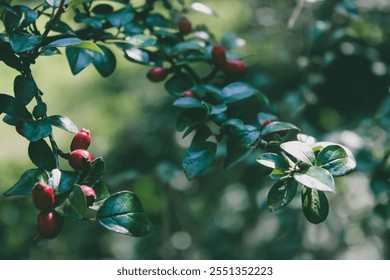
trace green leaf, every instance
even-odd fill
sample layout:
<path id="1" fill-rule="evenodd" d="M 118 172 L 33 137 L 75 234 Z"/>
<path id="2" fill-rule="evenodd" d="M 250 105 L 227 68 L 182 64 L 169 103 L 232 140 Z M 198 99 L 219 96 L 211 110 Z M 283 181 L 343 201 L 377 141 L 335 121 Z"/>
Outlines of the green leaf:
<path id="1" fill-rule="evenodd" d="M 95 190 L 96 194 L 96 201 L 99 201 L 105 199 L 110 196 L 110 194 L 107 185 L 102 181 L 100 181 L 94 185 L 93 188 Z"/>
<path id="2" fill-rule="evenodd" d="M 153 14 L 149 14 L 145 21 L 145 23 L 149 26 L 156 27 L 156 26 L 165 28 L 169 28 L 171 25 L 171 21 L 165 18 L 163 15 L 154 13 Z"/>
<path id="3" fill-rule="evenodd" d="M 186 176 L 189 181 L 200 174 L 210 166 L 214 159 L 216 152 L 217 146 L 214 142 L 206 141 L 204 142 L 199 142 L 193 143 L 184 155 L 182 166 Z"/>
<path id="4" fill-rule="evenodd" d="M 50 117 L 46 118 L 46 120 L 50 122 L 50 124 L 57 127 L 74 134 L 78 132 L 79 131 L 75 124 L 67 117 L 59 115 L 48 116 Z"/>
<path id="5" fill-rule="evenodd" d="M 335 183 L 332 175 L 325 169 L 319 167 L 313 166 L 312 166 L 304 173 L 296 173 L 293 175 L 295 180 L 304 185 L 307 187 L 315 189 L 320 191 L 335 192 Z"/>
<path id="6" fill-rule="evenodd" d="M 83 42 L 81 39 L 75 37 L 71 37 L 69 38 L 65 38 L 57 40 L 54 41 L 45 46 L 44 49 L 48 48 L 63 47 L 73 46 L 79 44 Z"/>
<path id="7" fill-rule="evenodd" d="M 116 59 L 112 51 L 108 48 L 102 45 L 98 45 L 98 47 L 104 52 L 102 53 L 95 53 L 94 55 L 94 59 L 93 64 L 102 77 L 108 77 L 115 71 L 116 65 Z"/>
<path id="8" fill-rule="evenodd" d="M 15 98 L 20 101 L 21 105 L 28 105 L 38 92 L 38 89 L 35 83 L 32 79 L 20 75 L 15 78 L 14 83 L 14 88 Z"/>
<path id="9" fill-rule="evenodd" d="M 274 169 L 269 176 L 272 180 L 281 180 L 285 179 L 291 175 L 289 173 L 285 173 L 284 171 L 276 169 Z"/>
<path id="10" fill-rule="evenodd" d="M 255 148 L 254 145 L 257 141 L 260 135 L 259 131 L 255 130 L 256 131 L 248 131 L 244 130 L 235 134 L 229 135 L 227 141 L 227 155 L 224 164 L 224 169 L 229 168 L 241 161 L 247 157 L 252 153 Z"/>
<path id="11" fill-rule="evenodd" d="M 241 39 L 243 38 L 238 38 L 238 37 L 231 33 L 226 33 L 221 40 L 222 45 L 224 46 L 227 51 L 241 47 L 245 45 L 245 40 Z"/>
<path id="12" fill-rule="evenodd" d="M 164 86 L 167 91 L 172 95 L 178 97 L 182 95 L 183 91 L 185 91 L 193 87 L 194 83 L 192 79 L 188 74 L 180 72 L 171 77 L 165 84 Z"/>
<path id="13" fill-rule="evenodd" d="M 196 128 L 196 133 L 193 139 L 192 138 L 192 143 L 204 142 L 212 135 L 212 131 L 211 130 L 207 125 L 202 123 L 203 124 L 199 124 Z"/>
<path id="14" fill-rule="evenodd" d="M 346 151 L 339 145 L 329 145 L 322 149 L 319 153 L 316 160 L 316 166 L 319 166 L 327 170 L 334 176 L 342 176 L 347 174 L 354 170 L 356 166 L 356 162 L 354 158 L 349 157 Z"/>
<path id="15" fill-rule="evenodd" d="M 258 121 L 260 125 L 261 125 L 267 121 L 268 120 L 277 120 L 277 117 L 275 115 L 267 113 L 261 112 L 259 114 L 258 112 L 257 119 Z"/>
<path id="16" fill-rule="evenodd" d="M 225 103 L 227 104 L 231 103 L 236 102 L 249 97 L 253 95 L 257 92 L 257 90 L 251 86 L 245 83 L 239 82 L 234 83 L 230 84 L 224 88 L 223 89 L 223 95 Z"/>
<path id="17" fill-rule="evenodd" d="M 28 149 L 28 153 L 31 160 L 38 168 L 41 168 L 50 171 L 56 168 L 56 161 L 52 151 L 46 141 L 42 139 L 36 142 L 30 142 Z"/>
<path id="18" fill-rule="evenodd" d="M 91 164 L 89 170 L 88 168 L 88 172 L 82 182 L 84 182 L 82 184 L 86 185 L 91 186 L 95 185 L 98 182 L 102 180 L 105 170 L 105 164 L 103 158 L 99 157 L 98 156 Z"/>
<path id="19" fill-rule="evenodd" d="M 52 127 L 49 121 L 45 119 L 41 120 L 35 121 L 28 121 L 24 122 L 22 128 L 24 135 L 29 141 L 34 142 L 35 142 L 48 136 L 52 133 Z"/>
<path id="20" fill-rule="evenodd" d="M 31 119 L 32 116 L 26 108 L 26 107 L 21 104 L 18 100 L 11 96 L 4 94 L 0 94 L 0 114 L 5 113 L 12 116 L 21 118 L 26 119 Z"/>
<path id="21" fill-rule="evenodd" d="M 223 104 L 215 105 L 213 105 L 209 103 L 203 102 L 203 103 L 207 110 L 209 115 L 217 115 L 224 112 L 228 109 L 227 105 Z"/>
<path id="22" fill-rule="evenodd" d="M 181 132 L 185 130 L 187 127 L 196 125 L 200 123 L 203 123 L 206 119 L 206 111 L 202 109 L 197 108 L 193 109 L 189 109 L 185 110 L 180 113 L 177 119 L 176 126 L 177 131 Z"/>
<path id="23" fill-rule="evenodd" d="M 79 175 L 78 172 L 65 171 L 61 170 L 61 175 L 58 188 L 57 187 L 56 193 L 58 194 L 62 194 L 67 192 L 71 190 L 73 186 L 77 183 L 79 179 Z"/>
<path id="24" fill-rule="evenodd" d="M 5 196 L 22 195 L 30 195 L 35 183 L 38 182 L 47 182 L 48 178 L 48 175 L 46 171 L 42 169 L 30 169 L 23 173 L 23 174 L 16 184 L 9 189 L 9 190 L 4 193 Z"/>
<path id="25" fill-rule="evenodd" d="M 10 34 L 10 40 L 11 48 L 17 53 L 25 52 L 28 51 L 32 50 L 41 43 L 41 36 L 39 35 L 31 35 L 27 33 L 21 33 L 15 32 Z"/>
<path id="26" fill-rule="evenodd" d="M 81 219 L 85 217 L 85 215 L 87 208 L 87 204 L 85 196 L 82 190 L 79 185 L 74 185 L 71 192 L 69 194 L 65 201 L 55 208 L 55 209 L 61 216 L 76 219 Z"/>
<path id="27" fill-rule="evenodd" d="M 136 237 L 144 236 L 150 233 L 152 229 L 152 224 L 145 214 L 141 203 L 138 198 L 134 193 L 127 191 L 123 191 L 114 194 L 107 198 L 103 204 L 99 209 L 97 213 L 97 218 L 102 226 L 112 231 Z"/>
<path id="28" fill-rule="evenodd" d="M 297 191 L 298 183 L 294 180 L 290 179 L 290 180 L 279 181 L 274 184 L 270 190 L 268 194 L 267 200 L 268 202 L 268 209 L 272 212 L 276 211 L 284 207 L 285 206 L 290 203 L 295 196 Z"/>
<path id="29" fill-rule="evenodd" d="M 202 49 L 202 46 L 196 43 L 190 42 L 183 42 L 176 44 L 172 49 L 172 55 L 176 55 L 187 52 L 192 51 L 198 51 Z"/>
<path id="30" fill-rule="evenodd" d="M 272 169 L 287 170 L 290 166 L 287 160 L 283 157 L 277 154 L 273 153 L 263 153 L 257 158 L 257 162 Z"/>
<path id="31" fill-rule="evenodd" d="M 0 61 L 3 61 L 6 65 L 19 71 L 20 72 L 21 71 L 23 67 L 20 60 L 19 59 L 15 54 L 11 47 L 9 43 L 1 42 L 0 40 Z"/>
<path id="32" fill-rule="evenodd" d="M 87 66 L 93 62 L 94 58 L 94 52 L 90 50 L 81 48 L 70 47 L 66 47 L 66 54 L 68 61 L 70 67 L 73 75 L 77 74 L 87 67 Z"/>
<path id="33" fill-rule="evenodd" d="M 34 106 L 33 111 L 33 116 L 37 119 L 41 118 L 45 116 L 47 112 L 47 105 L 43 102 L 41 102 Z"/>
<path id="34" fill-rule="evenodd" d="M 128 5 L 124 8 L 119 10 L 112 13 L 106 17 L 107 21 L 109 22 L 115 27 L 119 28 L 124 25 L 130 22 L 134 18 L 135 14 L 131 6 L 129 5 Z"/>
<path id="35" fill-rule="evenodd" d="M 216 12 L 213 9 L 206 5 L 198 2 L 195 2 L 191 4 L 191 7 L 192 9 L 207 15 L 213 16 L 217 16 Z"/>
<path id="36" fill-rule="evenodd" d="M 138 34 L 130 37 L 126 37 L 126 41 L 130 43 L 132 45 L 136 47 L 143 48 L 153 46 L 156 44 L 157 40 L 154 36 L 146 35 L 142 34 Z"/>
<path id="37" fill-rule="evenodd" d="M 261 135 L 263 136 L 274 133 L 289 130 L 299 130 L 297 127 L 289 123 L 275 121 L 266 125 L 261 131 Z"/>
<path id="38" fill-rule="evenodd" d="M 315 155 L 310 146 L 306 144 L 299 141 L 289 141 L 289 142 L 282 143 L 280 147 L 285 151 L 293 156 L 297 159 L 309 165 L 313 165 L 315 161 Z"/>
<path id="39" fill-rule="evenodd" d="M 184 98 L 180 98 L 176 99 L 173 103 L 173 107 L 174 106 L 181 108 L 204 108 L 202 101 L 196 98 L 182 97 Z"/>
<path id="40" fill-rule="evenodd" d="M 222 103 L 224 100 L 224 94 L 222 90 L 212 85 L 206 84 L 200 84 L 202 85 L 197 85 L 190 89 L 192 91 L 197 95 L 201 97 L 207 95 L 212 95 L 214 99 L 215 99 L 217 103 Z"/>
<path id="41" fill-rule="evenodd" d="M 134 47 L 130 48 L 125 49 L 125 53 L 126 57 L 127 58 L 132 61 L 145 65 L 149 65 L 150 60 L 149 57 L 149 53 L 143 50 L 138 49 Z"/>
<path id="42" fill-rule="evenodd" d="M 329 211 L 329 206 L 328 201 L 326 195 L 322 191 L 318 191 L 312 188 L 308 188 L 304 186 L 302 189 L 302 206 L 304 214 L 308 221 L 314 224 L 318 224 L 322 222 L 327 218 Z"/>

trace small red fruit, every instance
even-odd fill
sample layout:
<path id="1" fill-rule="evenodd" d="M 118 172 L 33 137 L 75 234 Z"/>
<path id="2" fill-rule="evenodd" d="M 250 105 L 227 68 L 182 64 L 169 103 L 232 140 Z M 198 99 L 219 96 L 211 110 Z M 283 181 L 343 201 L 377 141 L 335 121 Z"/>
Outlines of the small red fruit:
<path id="1" fill-rule="evenodd" d="M 223 68 L 225 65 L 227 61 L 226 54 L 226 52 L 223 46 L 221 45 L 215 45 L 212 50 L 211 55 L 212 53 L 212 58 L 215 65 L 221 68 Z"/>
<path id="2" fill-rule="evenodd" d="M 152 68 L 148 71 L 147 76 L 148 79 L 153 82 L 159 82 L 164 80 L 168 75 L 168 74 L 167 70 L 161 67 L 156 67 Z"/>
<path id="3" fill-rule="evenodd" d="M 177 23 L 178 28 L 181 35 L 186 35 L 191 33 L 192 31 L 192 25 L 190 21 L 187 18 L 183 17 Z"/>
<path id="4" fill-rule="evenodd" d="M 36 208 L 42 211 L 48 211 L 54 206 L 55 202 L 55 197 L 54 192 L 51 186 L 43 182 L 37 182 L 32 190 L 32 196 L 33 202 Z"/>
<path id="5" fill-rule="evenodd" d="M 48 239 L 52 239 L 56 237 L 60 233 L 63 223 L 63 217 L 58 214 L 59 213 L 53 212 L 40 212 L 37 219 L 37 223 L 38 231 L 41 237 Z"/>
<path id="6" fill-rule="evenodd" d="M 82 130 L 75 134 L 75 135 L 72 140 L 71 145 L 70 147 L 71 151 L 78 149 L 82 149 L 87 150 L 90 145 L 91 141 L 90 131 L 87 129 L 83 128 Z"/>
<path id="7" fill-rule="evenodd" d="M 82 190 L 86 199 L 87 204 L 88 208 L 90 206 L 92 206 L 96 199 L 96 193 L 94 189 L 90 187 L 85 185 L 81 185 L 80 187 Z"/>
<path id="8" fill-rule="evenodd" d="M 93 160 L 93 158 L 91 154 L 87 151 L 82 149 L 76 149 L 70 153 L 68 161 L 70 166 L 76 170 L 82 170 L 86 169 Z"/>
<path id="9" fill-rule="evenodd" d="M 230 60 L 228 61 L 227 61 L 223 68 L 224 73 L 228 76 L 234 78 L 238 78 L 242 77 L 245 73 L 247 69 L 247 66 L 243 61 L 239 60 Z"/>
<path id="10" fill-rule="evenodd" d="M 182 94 L 183 97 L 192 98 L 197 98 L 196 94 L 191 91 L 184 91 Z"/>

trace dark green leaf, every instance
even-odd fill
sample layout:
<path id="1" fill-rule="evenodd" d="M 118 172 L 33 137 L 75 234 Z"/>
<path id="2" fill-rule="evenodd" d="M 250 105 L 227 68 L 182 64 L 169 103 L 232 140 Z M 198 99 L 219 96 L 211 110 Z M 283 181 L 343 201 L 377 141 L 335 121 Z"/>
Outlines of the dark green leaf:
<path id="1" fill-rule="evenodd" d="M 201 47 L 199 44 L 191 42 L 182 42 L 175 45 L 172 50 L 172 55 L 177 55 L 185 52 L 192 51 L 197 51 L 202 49 L 202 45 Z"/>
<path id="2" fill-rule="evenodd" d="M 92 186 L 96 184 L 98 182 L 102 180 L 104 172 L 105 172 L 105 166 L 103 158 L 99 157 L 92 162 L 83 182 L 84 185 Z"/>
<path id="3" fill-rule="evenodd" d="M 239 82 L 234 83 L 230 84 L 224 88 L 223 89 L 223 94 L 224 100 L 226 104 L 236 102 L 249 97 L 253 95 L 257 92 L 257 90 L 251 86 L 245 83 Z"/>
<path id="4" fill-rule="evenodd" d="M 66 50 L 66 55 L 73 75 L 77 74 L 87 67 L 87 66 L 93 62 L 94 58 L 94 52 L 90 50 L 81 48 L 67 47 Z"/>
<path id="5" fill-rule="evenodd" d="M 54 41 L 45 46 L 44 48 L 65 47 L 71 46 L 79 44 L 83 42 L 81 39 L 75 37 L 71 37 L 69 38 L 65 38 Z"/>
<path id="6" fill-rule="evenodd" d="M 17 53 L 25 52 L 28 51 L 32 50 L 41 43 L 41 36 L 37 35 L 31 35 L 27 33 L 21 33 L 15 32 L 11 34 L 10 35 L 10 40 L 11 48 Z"/>
<path id="7" fill-rule="evenodd" d="M 167 28 L 171 26 L 171 24 L 170 20 L 166 19 L 163 15 L 154 13 L 153 14 L 149 14 L 145 21 L 147 25 L 151 26 L 152 27 L 158 26 L 159 27 Z"/>
<path id="8" fill-rule="evenodd" d="M 197 85 L 190 89 L 192 91 L 198 96 L 203 97 L 201 96 L 211 95 L 213 96 L 216 101 L 216 102 L 221 103 L 224 101 L 224 94 L 222 90 L 214 86 L 207 84 L 203 84 L 201 85 Z"/>
<path id="9" fill-rule="evenodd" d="M 171 94 L 178 97 L 182 95 L 183 91 L 185 91 L 193 87 L 194 83 L 192 79 L 188 74 L 183 73 L 179 72 L 181 73 L 176 74 L 169 79 L 164 85 L 166 90 Z"/>
<path id="10" fill-rule="evenodd" d="M 335 192 L 335 183 L 332 175 L 326 170 L 322 168 L 314 166 L 312 166 L 304 173 L 296 173 L 294 174 L 294 178 L 295 180 L 309 188 L 312 188 L 321 191 Z"/>
<path id="11" fill-rule="evenodd" d="M 280 147 L 285 151 L 296 158 L 297 159 L 309 165 L 313 165 L 315 161 L 315 155 L 310 146 L 306 144 L 299 141 L 289 141 L 289 142 L 282 143 Z"/>
<path id="12" fill-rule="evenodd" d="M 316 160 L 316 165 L 321 167 L 327 170 L 334 176 L 342 176 L 347 174 L 354 170 L 356 166 L 356 162 L 354 158 L 350 158 L 345 150 L 341 146 L 337 145 L 329 145 L 322 149 L 319 153 Z"/>
<path id="13" fill-rule="evenodd" d="M 75 124 L 68 118 L 64 116 L 56 115 L 55 115 L 48 117 L 46 120 L 50 122 L 51 125 L 55 126 L 64 130 L 72 133 L 76 133 L 79 131 Z"/>
<path id="14" fill-rule="evenodd" d="M 173 106 L 175 106 L 181 108 L 204 108 L 202 101 L 196 98 L 182 97 L 184 98 L 179 98 L 174 101 Z"/>
<path id="15" fill-rule="evenodd" d="M 245 45 L 245 41 L 242 39 L 235 36 L 234 34 L 230 33 L 226 33 L 221 40 L 221 42 L 224 47 L 227 51 L 241 47 L 244 45 Z"/>
<path id="16" fill-rule="evenodd" d="M 50 171 L 55 168 L 56 168 L 56 163 L 55 158 L 52 151 L 46 141 L 42 139 L 36 142 L 30 142 L 28 149 L 28 153 L 31 160 L 38 168 L 41 168 Z"/>
<path id="17" fill-rule="evenodd" d="M 61 170 L 61 175 L 59 185 L 57 189 L 56 193 L 61 194 L 65 193 L 71 190 L 74 185 L 78 182 L 79 177 L 78 172 L 64 171 Z"/>
<path id="18" fill-rule="evenodd" d="M 17 100 L 13 97 L 5 94 L 0 94 L 0 114 L 5 113 L 12 116 L 26 119 L 30 119 L 31 115 L 27 109 Z"/>
<path id="19" fill-rule="evenodd" d="M 291 202 L 294 197 L 295 197 L 297 190 L 298 184 L 295 180 L 289 179 L 290 180 L 279 181 L 274 184 L 270 190 L 268 194 L 267 200 L 268 202 L 268 209 L 272 212 L 276 211 L 282 208 Z"/>
<path id="20" fill-rule="evenodd" d="M 187 127 L 196 125 L 200 123 L 203 123 L 206 119 L 206 111 L 202 109 L 198 109 L 194 108 L 196 109 L 188 109 L 181 112 L 177 119 L 176 128 L 179 132 L 180 132 L 184 131 Z"/>
<path id="21" fill-rule="evenodd" d="M 135 14 L 130 5 L 127 5 L 126 7 L 117 11 L 113 13 L 112 13 L 106 17 L 109 22 L 114 26 L 118 28 L 119 28 L 124 25 L 131 21 L 134 18 Z"/>
<path id="22" fill-rule="evenodd" d="M 123 191 L 114 194 L 106 199 L 103 205 L 99 209 L 97 213 L 97 218 L 102 226 L 110 230 L 115 232 L 132 236 L 139 237 L 147 235 L 152 229 L 151 223 L 143 211 L 143 208 L 138 198 L 134 193 L 127 191 Z"/>
<path id="23" fill-rule="evenodd" d="M 19 71 L 21 71 L 22 67 L 22 65 L 20 61 L 17 56 L 16 56 L 9 43 L 1 42 L 0 40 L 0 61 L 3 61 L 6 65 L 15 69 Z"/>
<path id="24" fill-rule="evenodd" d="M 290 167 L 288 161 L 283 157 L 277 154 L 273 153 L 263 153 L 257 158 L 257 162 L 263 165 L 273 169 L 286 170 Z"/>
<path id="25" fill-rule="evenodd" d="M 93 13 L 100 15 L 105 15 L 109 14 L 113 12 L 113 7 L 111 5 L 105 4 L 99 4 L 95 6 L 94 6 L 92 10 Z"/>
<path id="26" fill-rule="evenodd" d="M 98 46 L 103 52 L 103 54 L 95 52 L 94 55 L 94 59 L 93 64 L 97 70 L 103 77 L 107 77 L 111 75 L 114 71 L 116 67 L 116 59 L 112 51 L 108 48 L 102 45 L 98 45 Z"/>
<path id="27" fill-rule="evenodd" d="M 41 118 L 45 116 L 47 112 L 47 105 L 43 102 L 41 102 L 34 106 L 33 111 L 33 115 L 36 119 Z"/>
<path id="28" fill-rule="evenodd" d="M 20 195 L 30 195 L 35 183 L 40 181 L 41 182 L 47 182 L 48 178 L 48 175 L 46 171 L 42 169 L 30 169 L 23 173 L 23 174 L 17 183 L 13 186 L 6 192 L 4 194 L 5 196 Z"/>
<path id="29" fill-rule="evenodd" d="M 96 183 L 93 187 L 96 193 L 96 201 L 99 201 L 105 199 L 110 195 L 107 185 L 102 181 Z"/>
<path id="30" fill-rule="evenodd" d="M 279 180 L 286 179 L 289 175 L 290 177 L 289 173 L 285 173 L 284 171 L 276 169 L 274 169 L 269 176 L 272 180 Z"/>
<path id="31" fill-rule="evenodd" d="M 35 83 L 32 79 L 20 75 L 15 78 L 14 83 L 14 91 L 16 99 L 23 105 L 28 105 L 38 92 L 38 89 Z"/>
<path id="32" fill-rule="evenodd" d="M 275 121 L 266 125 L 261 131 L 261 135 L 263 136 L 274 133 L 279 132 L 290 130 L 299 130 L 297 127 L 289 123 Z"/>
<path id="33" fill-rule="evenodd" d="M 328 201 L 326 195 L 322 191 L 318 191 L 312 188 L 308 188 L 304 186 L 302 189 L 302 206 L 304 214 L 308 221 L 314 224 L 318 224 L 322 222 L 327 218 L 329 211 L 329 206 Z"/>
<path id="34" fill-rule="evenodd" d="M 212 135 L 212 131 L 211 130 L 207 125 L 202 123 L 196 127 L 196 133 L 192 141 L 192 143 L 204 142 Z"/>
<path id="35" fill-rule="evenodd" d="M 28 121 L 24 122 L 22 128 L 24 135 L 29 141 L 34 142 L 35 142 L 48 136 L 52 133 L 52 127 L 49 121 L 45 119 L 41 120 L 35 121 Z"/>
<path id="36" fill-rule="evenodd" d="M 235 134 L 229 135 L 227 141 L 227 155 L 224 164 L 225 169 L 229 168 L 241 161 L 251 154 L 254 149 L 255 149 L 254 145 L 257 141 L 260 135 L 259 131 L 255 130 L 256 131 L 246 131 L 245 130 Z"/>
<path id="37" fill-rule="evenodd" d="M 207 141 L 201 142 L 193 143 L 184 155 L 182 164 L 186 177 L 190 180 L 197 176 L 210 166 L 214 158 L 216 153 L 217 145 L 212 142 Z"/>
<path id="38" fill-rule="evenodd" d="M 82 190 L 79 185 L 74 185 L 71 192 L 70 193 L 66 200 L 61 204 L 54 209 L 62 216 L 71 218 L 76 219 L 81 219 L 85 217 L 85 214 L 88 207 L 87 206 L 86 199 Z"/>
<path id="39" fill-rule="evenodd" d="M 227 105 L 224 104 L 214 105 L 207 103 L 204 102 L 204 104 L 207 110 L 209 115 L 217 115 L 224 112 L 228 109 Z"/>
<path id="40" fill-rule="evenodd" d="M 1 1 L 0 4 L 0 14 L 1 16 L 2 9 L 7 10 L 5 11 L 15 14 L 13 15 L 17 15 L 16 11 L 14 10 L 10 4 L 5 1 Z"/>
<path id="41" fill-rule="evenodd" d="M 258 121 L 260 125 L 261 125 L 267 121 L 268 120 L 277 120 L 277 117 L 275 115 L 267 113 L 261 112 L 259 114 L 258 112 L 257 119 Z"/>
<path id="42" fill-rule="evenodd" d="M 140 34 L 135 35 L 130 37 L 127 37 L 126 40 L 128 42 L 132 45 L 136 47 L 143 48 L 153 46 L 156 44 L 157 40 L 155 37 L 148 35 Z"/>

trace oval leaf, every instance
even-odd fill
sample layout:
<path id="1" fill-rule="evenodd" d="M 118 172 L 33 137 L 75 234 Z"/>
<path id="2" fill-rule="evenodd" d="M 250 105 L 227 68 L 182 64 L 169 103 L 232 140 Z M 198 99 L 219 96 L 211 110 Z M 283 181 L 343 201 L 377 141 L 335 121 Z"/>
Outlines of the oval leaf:
<path id="1" fill-rule="evenodd" d="M 196 98 L 182 97 L 184 98 L 180 98 L 176 99 L 173 103 L 173 107 L 174 106 L 181 108 L 204 108 L 202 101 Z"/>
<path id="2" fill-rule="evenodd" d="M 170 78 L 165 84 L 164 86 L 167 91 L 174 96 L 181 96 L 183 92 L 193 87 L 194 83 L 192 79 L 188 74 L 182 73 L 178 73 Z"/>
<path id="3" fill-rule="evenodd" d="M 96 216 L 102 226 L 112 231 L 119 233 L 137 237 L 145 236 L 151 231 L 152 227 L 151 223 L 143 211 L 143 208 L 138 198 L 134 193 L 127 191 L 123 191 L 114 194 L 106 199 L 103 204 L 99 209 Z"/>
<path id="4" fill-rule="evenodd" d="M 94 59 L 93 64 L 99 73 L 102 77 L 109 77 L 114 71 L 116 67 L 116 59 L 112 51 L 108 48 L 102 45 L 98 45 L 98 47 L 104 52 L 102 53 L 95 52 L 94 55 Z"/>
<path id="5" fill-rule="evenodd" d="M 35 183 L 40 181 L 45 183 L 48 179 L 48 175 L 46 171 L 42 169 L 30 169 L 23 173 L 23 174 L 17 183 L 4 193 L 5 196 L 20 195 L 30 195 Z"/>
<path id="6" fill-rule="evenodd" d="M 299 130 L 297 127 L 289 123 L 274 121 L 265 126 L 261 131 L 261 135 L 263 136 L 274 133 L 282 131 L 291 130 Z"/>
<path id="7" fill-rule="evenodd" d="M 230 84 L 224 88 L 223 89 L 223 97 L 226 104 L 236 102 L 249 97 L 253 95 L 257 92 L 257 90 L 251 86 L 245 83 L 239 82 L 234 83 Z"/>
<path id="8" fill-rule="evenodd" d="M 40 120 L 33 122 L 24 122 L 22 128 L 24 135 L 29 141 L 34 142 L 35 142 L 48 136 L 52 133 L 52 127 L 49 121 L 45 119 L 41 120 Z"/>
<path id="9" fill-rule="evenodd" d="M 50 171 L 56 168 L 56 161 L 52 151 L 46 141 L 42 139 L 36 142 L 30 142 L 28 149 L 28 153 L 31 160 L 37 167 Z"/>
<path id="10" fill-rule="evenodd" d="M 257 158 L 257 162 L 263 165 L 273 169 L 285 170 L 289 168 L 289 164 L 287 160 L 283 157 L 277 154 L 273 153 L 263 153 Z"/>
<path id="11" fill-rule="evenodd" d="M 25 105 L 29 104 L 38 92 L 38 89 L 35 83 L 32 79 L 20 75 L 15 78 L 14 83 L 14 91 L 16 99 L 20 101 L 21 104 Z"/>
<path id="12" fill-rule="evenodd" d="M 335 185 L 333 177 L 328 171 L 322 168 L 318 167 L 311 167 L 304 173 L 296 173 L 293 175 L 295 180 L 309 188 L 312 188 L 317 190 L 331 192 L 335 192 Z"/>
<path id="13" fill-rule="evenodd" d="M 322 192 L 311 188 L 303 187 L 302 190 L 302 207 L 304 214 L 308 221 L 314 224 L 318 224 L 322 222 L 327 218 L 329 211 L 329 206 L 328 201 L 326 195 Z"/>
<path id="14" fill-rule="evenodd" d="M 319 153 L 316 160 L 316 165 L 321 167 L 327 170 L 334 176 L 342 176 L 347 174 L 354 170 L 356 166 L 356 162 L 354 158 L 350 158 L 345 150 L 339 145 L 329 145 L 322 149 Z"/>
<path id="15" fill-rule="evenodd" d="M 311 148 L 311 147 L 306 144 L 299 141 L 291 141 L 280 144 L 282 149 L 296 158 L 309 165 L 313 165 L 315 161 L 315 155 Z"/>
<path id="16" fill-rule="evenodd" d="M 195 177 L 201 173 L 210 166 L 215 156 L 217 147 L 215 143 L 208 141 L 204 141 L 206 142 L 201 142 L 193 143 L 184 155 L 182 164 L 186 177 L 190 180 Z"/>
<path id="17" fill-rule="evenodd" d="M 81 219 L 85 217 L 85 215 L 87 208 L 87 204 L 85 196 L 80 186 L 76 185 L 75 185 L 70 193 L 66 199 L 62 204 L 55 208 L 55 209 L 61 216 L 68 217 L 76 219 Z"/>
<path id="18" fill-rule="evenodd" d="M 50 123 L 52 125 L 74 134 L 78 132 L 79 131 L 75 124 L 67 117 L 59 115 L 54 115 L 47 118 L 46 118 Z"/>
<path id="19" fill-rule="evenodd" d="M 268 203 L 268 209 L 272 212 L 276 211 L 282 208 L 291 202 L 293 198 L 294 198 L 297 191 L 298 183 L 294 180 L 289 179 L 291 180 L 280 181 L 276 182 L 269 191 L 267 199 Z"/>

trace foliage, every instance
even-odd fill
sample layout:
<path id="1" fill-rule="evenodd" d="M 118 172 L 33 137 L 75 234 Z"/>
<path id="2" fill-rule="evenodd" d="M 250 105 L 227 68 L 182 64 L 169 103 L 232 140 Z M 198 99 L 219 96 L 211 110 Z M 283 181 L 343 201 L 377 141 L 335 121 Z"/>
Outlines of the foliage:
<path id="1" fill-rule="evenodd" d="M 174 100 L 172 106 L 182 109 L 176 121 L 177 131 L 183 132 L 183 138 L 192 136 L 191 145 L 184 154 L 182 166 L 188 180 L 195 178 L 211 167 L 219 155 L 217 149 L 226 148 L 223 165 L 225 169 L 235 165 L 257 152 L 259 163 L 273 169 L 269 177 L 277 181 L 268 193 L 268 206 L 271 211 L 276 211 L 286 206 L 295 196 L 298 186 L 302 186 L 302 206 L 305 217 L 312 223 L 321 223 L 327 218 L 329 207 L 325 192 L 336 192 L 334 177 L 346 175 L 356 168 L 356 161 L 350 150 L 341 144 L 315 141 L 306 135 L 300 133 L 300 129 L 291 123 L 279 121 L 275 116 L 265 112 L 259 112 L 248 121 L 240 117 L 240 113 L 250 101 L 267 111 L 268 99 L 259 89 L 243 80 L 247 65 L 241 60 L 245 57 L 229 51 L 236 46 L 237 37 L 225 37 L 222 43 L 227 52 L 227 67 L 215 62 L 211 49 L 219 43 L 205 26 L 190 27 L 187 23 L 185 33 L 181 26 L 188 8 L 213 16 L 217 13 L 203 4 L 197 3 L 187 6 L 185 1 L 149 0 L 136 7 L 130 1 L 108 1 L 104 4 L 97 1 L 46 1 L 34 8 L 1 1 L 1 18 L 5 29 L 0 35 L 0 60 L 20 73 L 14 79 L 14 95 L 0 94 L 0 113 L 5 114 L 3 122 L 16 127 L 29 142 L 29 158 L 39 168 L 26 171 L 21 178 L 5 195 L 29 195 L 36 181 L 44 181 L 54 189 L 56 196 L 55 211 L 64 217 L 81 220 L 99 221 L 102 226 L 113 231 L 133 236 L 145 236 L 151 229 L 151 223 L 144 213 L 142 205 L 133 192 L 119 192 L 110 195 L 104 181 L 104 160 L 98 156 L 84 171 L 70 171 L 60 168 L 59 156 L 68 160 L 69 154 L 58 148 L 51 128 L 55 126 L 71 133 L 78 133 L 77 127 L 68 117 L 57 115 L 47 116 L 47 107 L 42 98 L 43 94 L 33 77 L 31 66 L 40 57 L 64 53 L 72 73 L 76 75 L 92 64 L 102 77 L 108 77 L 116 70 L 116 57 L 112 48 L 120 50 L 128 61 L 154 68 L 159 67 L 165 69 L 169 79 L 165 82 L 165 88 Z M 84 183 L 92 187 L 97 191 L 97 202 L 89 209 L 80 187 Z M 154 11 L 155 5 L 160 2 L 170 13 L 170 17 Z M 73 23 L 63 21 L 62 14 L 73 13 Z M 200 63 L 205 64 L 207 70 L 201 73 L 193 66 Z M 147 78 L 155 82 L 165 80 L 165 72 L 163 76 Z M 31 111 L 28 106 L 34 99 L 36 104 Z M 185 95 L 184 91 L 190 91 L 192 95 Z M 38 28 L 43 22 L 44 30 Z"/>

